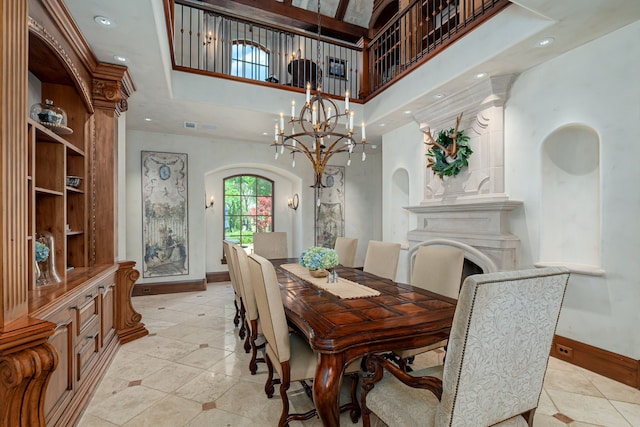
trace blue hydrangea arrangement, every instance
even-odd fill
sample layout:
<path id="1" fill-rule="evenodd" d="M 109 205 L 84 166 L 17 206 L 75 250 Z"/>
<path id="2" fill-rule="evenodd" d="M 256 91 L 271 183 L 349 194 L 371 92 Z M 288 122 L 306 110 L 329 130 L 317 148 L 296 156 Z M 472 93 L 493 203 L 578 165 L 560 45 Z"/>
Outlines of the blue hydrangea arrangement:
<path id="1" fill-rule="evenodd" d="M 302 252 L 299 258 L 300 264 L 310 270 L 330 269 L 338 265 L 339 261 L 337 252 L 333 249 L 313 246 Z"/>
<path id="2" fill-rule="evenodd" d="M 35 243 L 35 258 L 36 262 L 43 262 L 47 260 L 49 255 L 49 249 L 44 243 L 37 241 Z"/>

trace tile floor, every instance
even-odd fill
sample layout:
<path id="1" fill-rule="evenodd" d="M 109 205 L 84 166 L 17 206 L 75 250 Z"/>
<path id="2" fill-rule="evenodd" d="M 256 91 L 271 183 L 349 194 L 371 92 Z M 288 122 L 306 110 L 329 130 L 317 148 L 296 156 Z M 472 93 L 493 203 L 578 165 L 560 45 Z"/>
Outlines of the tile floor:
<path id="1" fill-rule="evenodd" d="M 276 426 L 282 404 L 277 394 L 268 400 L 263 391 L 267 367 L 260 363 L 258 373 L 253 377 L 248 370 L 249 355 L 245 354 L 237 329 L 233 327 L 233 291 L 229 282 L 209 284 L 206 291 L 198 292 L 137 297 L 133 298 L 134 307 L 142 316 L 150 335 L 122 346 L 95 392 L 78 425 L 82 427 L 133 426 L 173 427 L 190 426 Z M 551 359 L 546 375 L 544 390 L 534 420 L 534 427 L 573 426 L 577 427 L 596 426 L 617 427 L 640 426 L 640 391 L 556 359 Z M 311 404 L 301 388 L 291 387 L 290 398 L 294 411 L 307 411 Z M 432 352 L 416 360 L 416 364 L 427 365 L 442 362 L 442 354 Z M 317 418 L 302 423 L 294 422 L 291 426 L 321 426 Z M 352 425 L 347 414 L 343 414 L 342 425 Z M 380 421 L 374 419 L 373 426 L 384 426 Z"/>

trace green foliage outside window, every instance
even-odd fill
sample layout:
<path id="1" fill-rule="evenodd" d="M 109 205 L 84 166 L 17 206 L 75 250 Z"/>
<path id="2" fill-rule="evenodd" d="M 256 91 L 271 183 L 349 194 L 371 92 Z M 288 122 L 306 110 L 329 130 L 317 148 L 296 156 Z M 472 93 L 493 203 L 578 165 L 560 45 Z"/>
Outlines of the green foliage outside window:
<path id="1" fill-rule="evenodd" d="M 273 232 L 273 181 L 254 175 L 238 175 L 224 179 L 224 239 L 236 242 L 243 246 L 248 246 L 253 244 L 253 232 Z"/>

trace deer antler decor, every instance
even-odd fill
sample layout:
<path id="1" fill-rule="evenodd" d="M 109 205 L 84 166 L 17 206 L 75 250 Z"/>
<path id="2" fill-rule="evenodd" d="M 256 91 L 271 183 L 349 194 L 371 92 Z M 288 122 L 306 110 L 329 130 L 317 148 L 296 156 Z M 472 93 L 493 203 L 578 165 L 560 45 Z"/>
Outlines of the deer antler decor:
<path id="1" fill-rule="evenodd" d="M 473 152 L 468 143 L 470 138 L 464 134 L 464 130 L 458 130 L 463 115 L 462 113 L 457 117 L 455 127 L 448 130 L 441 130 L 436 139 L 433 138 L 430 128 L 423 132 L 428 140 L 424 142 L 428 146 L 427 157 L 427 167 L 432 169 L 442 180 L 446 176 L 456 176 L 460 172 L 462 168 L 468 166 L 468 158 Z"/>

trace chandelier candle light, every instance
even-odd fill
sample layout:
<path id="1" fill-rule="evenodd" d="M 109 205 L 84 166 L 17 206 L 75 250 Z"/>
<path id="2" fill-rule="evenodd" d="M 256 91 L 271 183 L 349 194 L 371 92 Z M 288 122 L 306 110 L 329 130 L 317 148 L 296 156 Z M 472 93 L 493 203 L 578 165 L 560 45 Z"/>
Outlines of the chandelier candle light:
<path id="1" fill-rule="evenodd" d="M 291 134 L 285 134 L 285 120 L 284 113 L 280 113 L 279 123 L 275 124 L 274 142 L 276 159 L 287 149 L 292 155 L 292 167 L 295 167 L 295 155 L 301 153 L 312 163 L 315 176 L 314 188 L 319 189 L 324 186 L 321 181 L 323 172 L 330 158 L 337 153 L 348 153 L 347 167 L 351 162 L 351 156 L 358 145 L 362 146 L 362 162 L 366 159 L 365 147 L 366 143 L 365 126 L 363 121 L 361 129 L 361 142 L 357 142 L 354 138 L 354 112 L 349 109 L 349 92 L 345 92 L 344 103 L 344 112 L 341 112 L 335 101 L 323 95 L 320 82 L 316 81 L 317 90 L 312 95 L 311 82 L 307 82 L 305 103 L 297 116 L 296 105 L 292 100 L 290 118 L 288 122 L 291 126 Z M 320 64 L 320 3 L 318 0 L 318 18 L 317 63 Z M 344 126 L 344 132 L 340 129 Z M 320 78 L 317 74 L 316 80 Z M 344 124 L 340 124 L 344 119 Z"/>

